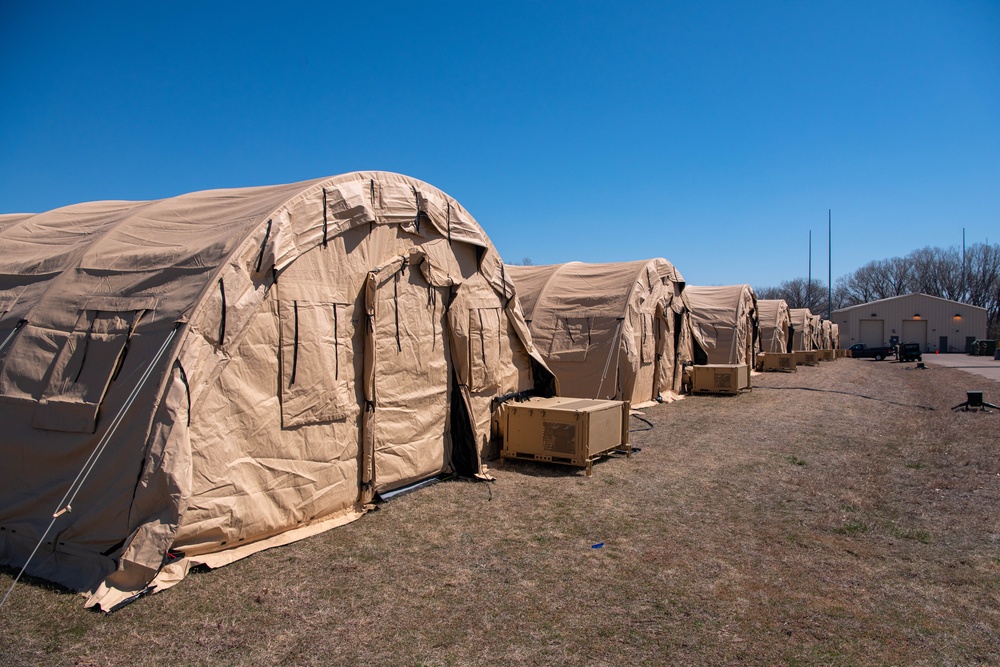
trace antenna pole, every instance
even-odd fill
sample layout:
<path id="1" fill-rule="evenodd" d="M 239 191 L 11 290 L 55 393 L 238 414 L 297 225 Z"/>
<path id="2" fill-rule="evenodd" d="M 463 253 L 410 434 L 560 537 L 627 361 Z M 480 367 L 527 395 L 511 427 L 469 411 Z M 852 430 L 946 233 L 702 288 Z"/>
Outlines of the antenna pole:
<path id="1" fill-rule="evenodd" d="M 832 210 L 828 208 L 828 308 L 827 319 L 832 321 Z"/>
<path id="2" fill-rule="evenodd" d="M 811 296 L 811 261 L 812 257 L 811 252 L 811 236 L 812 238 L 811 230 L 809 230 L 808 257 L 808 271 L 806 295 L 806 302 L 805 307 L 811 310 L 812 305 Z"/>

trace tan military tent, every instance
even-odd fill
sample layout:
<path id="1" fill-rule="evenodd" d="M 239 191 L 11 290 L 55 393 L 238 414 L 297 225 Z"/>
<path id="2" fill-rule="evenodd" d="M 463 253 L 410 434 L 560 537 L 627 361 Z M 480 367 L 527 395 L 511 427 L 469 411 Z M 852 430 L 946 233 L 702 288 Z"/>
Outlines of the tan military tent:
<path id="1" fill-rule="evenodd" d="M 766 353 L 786 353 L 791 351 L 791 320 L 788 306 L 786 301 L 782 299 L 776 300 L 757 300 L 759 327 L 759 351 Z"/>
<path id="2" fill-rule="evenodd" d="M 831 341 L 833 349 L 840 349 L 839 325 L 835 323 L 831 323 Z"/>
<path id="3" fill-rule="evenodd" d="M 755 294 L 748 284 L 725 286 L 688 286 L 685 291 L 691 310 L 692 325 L 697 338 L 704 342 L 703 355 L 696 352 L 696 362 L 714 364 L 745 364 L 753 368 L 756 362 L 758 327 L 757 300 Z"/>
<path id="4" fill-rule="evenodd" d="M 832 321 L 825 319 L 821 319 L 821 345 L 820 349 L 833 349 L 833 342 Z"/>
<path id="5" fill-rule="evenodd" d="M 793 340 L 793 351 L 810 351 L 816 349 L 814 344 L 813 317 L 809 309 L 805 308 L 791 308 L 790 311 L 791 322 L 794 329 Z"/>
<path id="6" fill-rule="evenodd" d="M 542 266 L 507 266 L 507 271 L 514 283 L 537 349 L 559 380 L 560 394 L 564 396 L 626 400 L 637 406 L 656 400 L 670 400 L 680 395 L 683 362 L 692 359 L 689 318 L 682 276 L 667 259 L 657 258 L 630 262 L 591 264 L 577 262 Z"/>
<path id="7" fill-rule="evenodd" d="M 824 349 L 823 342 L 823 338 L 822 317 L 817 314 L 811 314 L 811 329 L 813 337 L 813 349 L 819 350 L 820 349 Z"/>
<path id="8" fill-rule="evenodd" d="M 491 402 L 511 392 L 554 389 L 554 379 L 530 344 L 530 335 L 499 256 L 479 224 L 453 199 L 424 182 L 392 173 L 355 173 L 288 185 L 200 192 L 157 201 L 86 203 L 31 216 L 6 216 L 0 226 L 0 417 L 4 430 L 0 459 L 0 562 L 19 568 L 43 537 L 27 572 L 91 594 L 87 604 L 109 609 L 140 591 L 166 587 L 181 579 L 191 564 L 221 565 L 262 549 L 299 539 L 356 518 L 374 495 L 448 471 L 478 475 L 497 449 L 491 438 Z"/>

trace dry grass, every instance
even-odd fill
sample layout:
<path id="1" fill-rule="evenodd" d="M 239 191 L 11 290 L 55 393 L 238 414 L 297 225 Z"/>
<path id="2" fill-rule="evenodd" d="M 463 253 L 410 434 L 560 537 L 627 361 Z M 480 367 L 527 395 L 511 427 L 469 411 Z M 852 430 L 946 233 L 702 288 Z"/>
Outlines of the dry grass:
<path id="1" fill-rule="evenodd" d="M 0 619 L 0 663 L 100 665 L 335 664 L 408 665 L 523 664 L 969 665 L 1000 664 L 1000 470 L 997 435 L 1000 414 L 951 412 L 969 387 L 984 389 L 987 400 L 1000 399 L 1000 385 L 950 369 L 914 370 L 912 364 L 842 360 L 795 373 L 758 375 L 754 392 L 731 398 L 696 397 L 645 411 L 657 428 L 632 434 L 640 453 L 599 463 L 590 479 L 574 469 L 517 462 L 497 464 L 495 485 L 448 482 L 401 497 L 352 525 L 209 572 L 195 574 L 167 593 L 144 598 L 110 616 L 85 611 L 80 598 L 39 584 L 20 585 Z M 12 579 L 8 570 L 0 575 L 4 590 Z"/>

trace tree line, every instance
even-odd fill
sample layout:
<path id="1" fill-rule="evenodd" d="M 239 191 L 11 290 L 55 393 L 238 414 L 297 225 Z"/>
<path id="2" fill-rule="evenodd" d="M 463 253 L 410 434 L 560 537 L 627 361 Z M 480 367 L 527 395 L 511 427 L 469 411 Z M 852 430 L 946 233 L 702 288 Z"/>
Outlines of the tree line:
<path id="1" fill-rule="evenodd" d="M 825 317 L 828 311 L 906 294 L 921 293 L 982 307 L 987 311 L 987 335 L 991 340 L 1000 337 L 1000 245 L 980 243 L 967 248 L 964 259 L 960 248 L 952 247 L 947 249 L 927 247 L 912 252 L 905 256 L 873 261 L 836 280 L 832 293 L 822 281 L 799 278 L 783 282 L 779 286 L 754 289 L 759 299 L 784 299 L 791 308 L 806 308 Z"/>

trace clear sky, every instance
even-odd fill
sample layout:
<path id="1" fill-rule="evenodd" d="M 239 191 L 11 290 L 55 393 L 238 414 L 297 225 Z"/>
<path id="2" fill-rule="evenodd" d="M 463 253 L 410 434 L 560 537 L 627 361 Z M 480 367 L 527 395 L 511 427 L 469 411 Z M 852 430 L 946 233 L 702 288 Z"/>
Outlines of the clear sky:
<path id="1" fill-rule="evenodd" d="M 813 231 L 813 278 L 827 279 L 827 209 L 833 209 L 833 279 L 869 262 L 926 246 L 960 246 L 964 227 L 968 243 L 1000 241 L 1000 1 L 731 2 L 551 1 L 375 2 L 45 2 L 0 0 L 0 213 L 35 212 L 92 199 L 155 199 L 203 189 L 285 183 L 364 169 L 397 171 L 427 181 L 455 197 L 477 218 L 508 262 L 622 261 L 662 255 L 674 263 L 691 284 L 750 283 L 759 288 L 806 275 L 808 234 Z"/>

